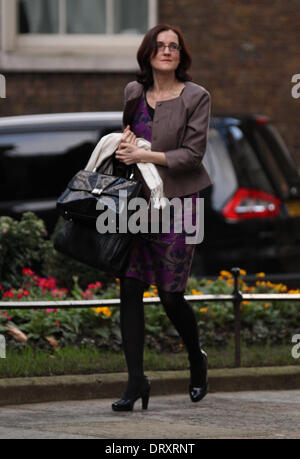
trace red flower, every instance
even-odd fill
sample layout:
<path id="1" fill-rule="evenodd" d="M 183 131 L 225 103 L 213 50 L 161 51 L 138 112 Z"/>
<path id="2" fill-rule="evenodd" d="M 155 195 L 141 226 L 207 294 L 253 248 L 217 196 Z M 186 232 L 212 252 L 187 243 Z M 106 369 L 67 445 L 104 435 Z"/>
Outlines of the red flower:
<path id="1" fill-rule="evenodd" d="M 101 283 L 97 281 L 97 282 L 93 284 L 89 284 L 87 288 L 87 290 L 92 289 L 94 289 L 98 287 L 98 288 L 102 288 L 102 284 Z"/>
<path id="2" fill-rule="evenodd" d="M 4 315 L 7 319 L 9 321 L 13 318 L 7 314 L 9 313 L 5 312 L 3 313 L 5 314 L 1 313 L 1 317 L 2 316 Z"/>
<path id="3" fill-rule="evenodd" d="M 14 293 L 10 290 L 11 291 L 8 291 L 3 294 L 3 298 L 12 298 L 14 297 Z"/>
<path id="4" fill-rule="evenodd" d="M 60 324 L 58 320 L 56 320 L 56 325 L 59 329 L 60 328 Z"/>
<path id="5" fill-rule="evenodd" d="M 3 287 L 0 283 L 0 291 L 3 290 Z"/>
<path id="6" fill-rule="evenodd" d="M 23 268 L 22 270 L 23 274 L 31 276 L 32 275 L 34 275 L 34 272 L 29 268 Z"/>

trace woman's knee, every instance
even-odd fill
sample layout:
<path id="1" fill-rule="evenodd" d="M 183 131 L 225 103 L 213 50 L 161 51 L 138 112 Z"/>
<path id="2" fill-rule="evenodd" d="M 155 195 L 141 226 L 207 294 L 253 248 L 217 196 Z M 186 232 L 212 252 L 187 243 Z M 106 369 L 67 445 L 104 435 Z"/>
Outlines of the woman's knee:
<path id="1" fill-rule="evenodd" d="M 159 289 L 158 290 L 158 291 L 161 301 L 162 304 L 166 310 L 173 309 L 177 307 L 182 305 L 184 301 L 184 292 L 169 292 Z"/>
<path id="2" fill-rule="evenodd" d="M 122 278 L 120 278 L 120 294 L 121 302 L 125 300 L 126 301 L 142 299 L 143 297 L 144 292 L 147 286 L 148 285 L 144 282 L 138 279 L 126 277 Z"/>

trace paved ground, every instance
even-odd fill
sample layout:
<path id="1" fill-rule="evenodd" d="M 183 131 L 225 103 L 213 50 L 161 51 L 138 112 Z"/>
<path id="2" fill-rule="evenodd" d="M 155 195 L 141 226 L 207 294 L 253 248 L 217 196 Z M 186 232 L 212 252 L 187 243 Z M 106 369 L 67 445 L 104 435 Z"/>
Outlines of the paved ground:
<path id="1" fill-rule="evenodd" d="M 140 401 L 136 402 L 135 411 L 128 413 L 115 413 L 111 411 L 111 399 L 61 402 L 0 407 L 0 438 L 27 439 L 73 439 L 91 438 L 112 439 L 178 439 L 217 438 L 300 438 L 300 390 L 266 391 L 223 393 L 210 394 L 198 404 L 191 404 L 187 395 L 157 396 L 151 398 L 148 411 L 142 412 Z"/>

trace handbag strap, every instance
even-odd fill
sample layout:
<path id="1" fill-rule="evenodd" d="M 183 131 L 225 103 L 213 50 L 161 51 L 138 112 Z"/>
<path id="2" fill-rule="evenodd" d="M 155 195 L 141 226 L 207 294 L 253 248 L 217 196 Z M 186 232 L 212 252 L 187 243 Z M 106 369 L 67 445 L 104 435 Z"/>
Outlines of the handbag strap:
<path id="1" fill-rule="evenodd" d="M 128 180 L 130 180 L 134 179 L 134 169 L 133 165 L 128 165 L 130 166 L 126 166 L 129 171 L 129 176 Z M 99 167 L 94 168 L 92 172 L 96 172 L 99 173 L 99 169 L 103 166 L 103 163 L 98 166 Z"/>

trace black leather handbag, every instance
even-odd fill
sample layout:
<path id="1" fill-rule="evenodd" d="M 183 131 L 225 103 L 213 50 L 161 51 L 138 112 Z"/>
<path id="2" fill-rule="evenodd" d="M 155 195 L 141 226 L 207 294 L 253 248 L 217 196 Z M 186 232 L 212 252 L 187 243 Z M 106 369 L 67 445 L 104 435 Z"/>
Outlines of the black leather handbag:
<path id="1" fill-rule="evenodd" d="M 126 192 L 128 200 L 140 196 L 142 185 L 140 181 L 112 175 L 103 174 L 96 171 L 91 172 L 86 170 L 80 170 L 70 181 L 66 189 L 58 199 L 57 204 L 57 208 L 60 214 L 67 220 L 72 219 L 76 221 L 84 221 L 93 223 L 101 213 L 95 208 L 99 201 L 106 207 L 108 198 L 114 203 L 115 211 L 118 216 L 121 208 L 119 198 L 119 192 Z M 128 217 L 130 217 L 130 211 Z"/>
<path id="2" fill-rule="evenodd" d="M 67 221 L 54 237 L 54 248 L 58 251 L 88 265 L 103 271 L 112 273 L 116 275 L 122 275 L 126 267 L 130 251 L 132 247 L 134 234 L 128 233 L 98 233 L 96 226 L 96 221 L 101 212 L 95 208 L 99 199 L 106 206 L 106 198 L 110 198 L 116 203 L 113 207 L 117 221 L 122 208 L 119 201 L 119 190 L 126 191 L 128 201 L 132 198 L 140 196 L 142 191 L 142 183 L 136 180 L 101 173 L 94 171 L 81 170 L 73 177 L 64 193 L 60 196 L 57 202 L 57 208 Z M 124 176 L 133 175 L 133 167 L 126 167 L 122 172 Z M 127 211 L 127 219 L 133 211 Z"/>
<path id="3" fill-rule="evenodd" d="M 96 227 L 84 224 L 81 222 L 69 220 L 65 223 L 55 236 L 54 243 L 54 248 L 58 251 L 76 260 L 102 271 L 108 272 L 118 276 L 122 275 L 127 266 L 130 252 L 132 247 L 134 234 L 126 233 L 122 234 L 118 233 L 109 233 L 101 234 L 97 232 Z"/>

